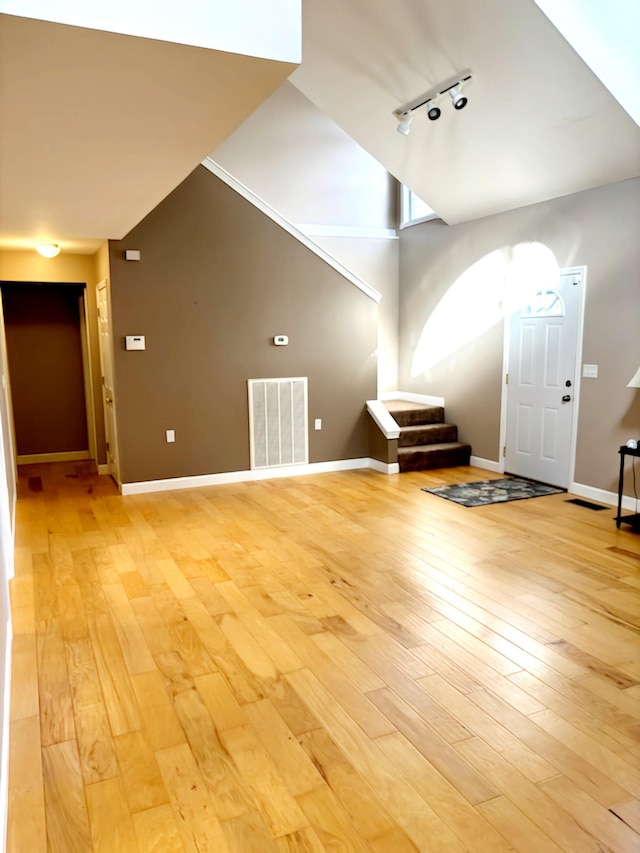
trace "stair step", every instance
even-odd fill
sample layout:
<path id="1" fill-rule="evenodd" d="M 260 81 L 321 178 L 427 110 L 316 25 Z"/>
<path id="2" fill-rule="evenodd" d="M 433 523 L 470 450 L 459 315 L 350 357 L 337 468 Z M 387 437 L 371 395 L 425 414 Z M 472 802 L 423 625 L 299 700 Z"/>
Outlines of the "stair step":
<path id="1" fill-rule="evenodd" d="M 444 408 L 439 406 L 432 406 L 397 400 L 394 401 L 386 401 L 384 405 L 396 421 L 400 427 L 422 424 L 441 423 L 444 421 Z"/>
<path id="2" fill-rule="evenodd" d="M 430 424 L 419 424 L 400 428 L 399 447 L 414 447 L 418 445 L 427 445 L 458 442 L 457 426 L 443 423 L 434 423 Z"/>
<path id="3" fill-rule="evenodd" d="M 398 460 L 400 472 L 411 471 L 428 470 L 466 465 L 470 463 L 471 448 L 469 444 L 457 442 L 449 442 L 440 444 L 422 445 L 411 447 L 402 447 L 398 449 Z"/>

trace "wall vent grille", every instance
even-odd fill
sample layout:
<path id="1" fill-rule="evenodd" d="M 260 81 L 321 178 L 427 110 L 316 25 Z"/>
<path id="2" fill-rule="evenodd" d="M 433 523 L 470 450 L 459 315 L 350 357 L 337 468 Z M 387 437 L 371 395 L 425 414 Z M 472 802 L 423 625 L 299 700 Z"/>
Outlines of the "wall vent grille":
<path id="1" fill-rule="evenodd" d="M 257 379 L 248 380 L 250 440 L 250 463 L 252 469 L 267 468 L 308 463 L 308 430 L 307 377 L 291 378 Z"/>

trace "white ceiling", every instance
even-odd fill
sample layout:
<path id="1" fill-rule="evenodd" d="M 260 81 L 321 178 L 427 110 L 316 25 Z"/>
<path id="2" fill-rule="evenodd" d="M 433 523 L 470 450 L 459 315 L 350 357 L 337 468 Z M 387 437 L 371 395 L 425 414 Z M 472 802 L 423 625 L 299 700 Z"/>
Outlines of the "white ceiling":
<path id="1" fill-rule="evenodd" d="M 65 251 L 92 252 L 104 238 L 121 238 L 186 177 L 193 168 L 288 77 L 294 64 L 10 16 L 0 15 L 0 247 L 25 248 L 41 241 L 59 242 Z"/>
<path id="2" fill-rule="evenodd" d="M 640 130 L 532 0 L 393 0 L 349 0 L 305 0 L 303 11 L 303 62 L 290 79 L 302 92 L 400 180 L 427 202 L 447 223 L 454 224 L 640 175 Z M 436 123 L 417 114 L 408 138 L 397 133 L 394 110 L 454 74 L 469 68 L 474 72 L 466 109 L 456 112 L 447 103 Z"/>

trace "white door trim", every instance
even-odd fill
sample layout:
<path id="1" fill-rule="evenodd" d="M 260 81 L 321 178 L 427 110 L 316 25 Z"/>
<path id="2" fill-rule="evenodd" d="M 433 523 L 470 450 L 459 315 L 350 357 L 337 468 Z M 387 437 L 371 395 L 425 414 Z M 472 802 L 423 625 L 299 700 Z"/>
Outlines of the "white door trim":
<path id="1" fill-rule="evenodd" d="M 582 355 L 587 282 L 587 267 L 583 265 L 564 268 L 559 271 L 559 275 L 580 275 L 582 283 L 580 290 L 580 299 L 578 311 L 578 324 L 576 342 L 576 369 L 575 382 L 573 390 L 573 403 L 574 411 L 572 422 L 569 455 L 569 484 L 574 483 L 580 395 Z M 509 318 L 505 316 L 503 320 L 503 359 L 499 449 L 498 447 L 499 473 L 505 473 L 505 462 L 504 449 L 506 444 L 507 426 L 507 404 L 508 386 L 505 379 L 509 369 L 510 343 L 511 332 Z"/>
<path id="2" fill-rule="evenodd" d="M 110 353 L 108 353 L 111 363 L 112 385 L 115 386 L 115 369 L 113 327 L 111 312 L 110 288 L 107 279 L 104 279 L 96 285 L 96 321 L 98 325 L 99 352 L 102 350 L 102 339 L 99 325 L 100 321 L 99 312 L 99 291 L 104 287 L 108 308 L 108 321 Z M 98 466 L 99 473 L 108 473 L 113 477 L 119 488 L 121 487 L 120 470 L 119 459 L 120 461 L 116 412 L 116 400 L 115 387 L 112 387 L 113 397 L 113 440 L 114 446 L 112 456 L 115 466 L 115 470 L 110 470 L 110 465 Z M 102 394 L 101 405 L 104 418 L 104 394 Z M 107 451 L 107 462 L 110 454 Z M 102 359 L 101 361 L 101 372 L 102 370 Z"/>
<path id="3" fill-rule="evenodd" d="M 91 354 L 90 335 L 90 325 L 88 312 L 87 291 L 86 283 L 80 298 L 80 310 L 81 316 L 80 329 L 83 366 L 83 376 L 85 396 L 89 459 L 94 460 L 98 465 L 96 423 Z"/>

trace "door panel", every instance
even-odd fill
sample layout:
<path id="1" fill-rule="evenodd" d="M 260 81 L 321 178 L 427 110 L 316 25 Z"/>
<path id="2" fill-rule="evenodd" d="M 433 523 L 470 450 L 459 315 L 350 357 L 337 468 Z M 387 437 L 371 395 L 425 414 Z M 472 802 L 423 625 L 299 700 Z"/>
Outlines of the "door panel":
<path id="1" fill-rule="evenodd" d="M 510 319 L 510 348 L 509 381 L 507 387 L 507 435 L 504 466 L 508 472 L 566 488 L 569 484 L 574 391 L 576 380 L 576 352 L 582 284 L 581 276 L 572 273 L 561 275 L 556 288 L 541 290 L 532 299 L 530 304 L 515 312 Z"/>

